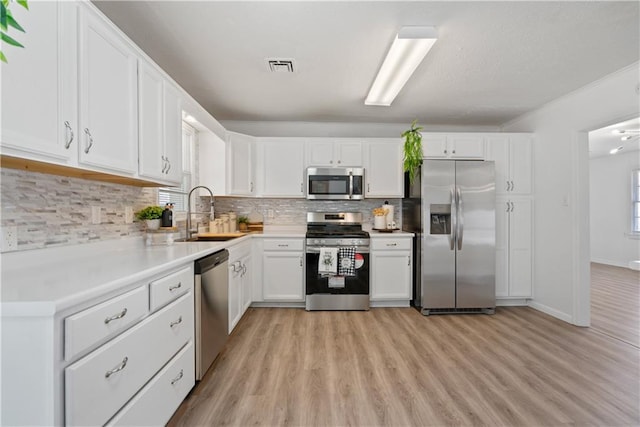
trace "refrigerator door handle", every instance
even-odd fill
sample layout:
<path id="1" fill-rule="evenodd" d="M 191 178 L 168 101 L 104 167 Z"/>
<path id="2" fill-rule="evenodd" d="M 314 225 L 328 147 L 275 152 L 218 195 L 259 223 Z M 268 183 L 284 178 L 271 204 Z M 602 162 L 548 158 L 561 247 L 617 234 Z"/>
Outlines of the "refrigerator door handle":
<path id="1" fill-rule="evenodd" d="M 455 250 L 456 235 L 457 229 L 457 205 L 454 193 L 454 189 L 451 187 L 450 193 L 451 217 L 450 215 L 451 221 L 451 228 L 450 232 L 449 237 L 450 250 Z"/>
<path id="2" fill-rule="evenodd" d="M 457 247 L 460 251 L 462 248 L 464 230 L 463 217 L 463 204 L 461 192 L 459 187 L 456 187 L 456 203 L 457 207 L 456 212 L 456 227 L 457 229 L 456 233 Z"/>

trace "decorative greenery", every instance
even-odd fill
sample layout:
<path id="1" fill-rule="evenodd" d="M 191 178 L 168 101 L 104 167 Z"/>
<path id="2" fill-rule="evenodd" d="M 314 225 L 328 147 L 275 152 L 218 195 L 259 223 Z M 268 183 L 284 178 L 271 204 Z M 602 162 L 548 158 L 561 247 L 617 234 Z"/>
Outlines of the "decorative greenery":
<path id="1" fill-rule="evenodd" d="M 24 33 L 25 31 L 23 27 L 14 19 L 11 11 L 9 8 L 13 0 L 1 0 L 0 5 L 0 38 L 3 42 L 13 46 L 23 48 L 24 46 L 9 35 L 8 34 L 9 27 L 13 28 Z M 20 5 L 26 9 L 29 9 L 27 0 L 14 0 Z M 0 60 L 4 62 L 8 62 L 5 53 L 0 50 Z"/>
<path id="2" fill-rule="evenodd" d="M 239 224 L 245 223 L 243 224 L 248 224 L 249 220 L 248 221 L 248 216 L 238 216 L 237 220 Z"/>
<path id="3" fill-rule="evenodd" d="M 404 149 L 404 160 L 403 165 L 404 171 L 409 173 L 410 184 L 414 181 L 418 170 L 422 162 L 423 153 L 422 148 L 422 134 L 419 132 L 424 128 L 422 127 L 416 126 L 417 120 L 414 120 L 411 125 L 410 129 L 402 133 L 401 136 L 405 138 Z"/>
<path id="4" fill-rule="evenodd" d="M 140 220 L 144 220 L 161 219 L 163 210 L 163 208 L 159 206 L 149 206 L 135 213 L 136 217 Z"/>

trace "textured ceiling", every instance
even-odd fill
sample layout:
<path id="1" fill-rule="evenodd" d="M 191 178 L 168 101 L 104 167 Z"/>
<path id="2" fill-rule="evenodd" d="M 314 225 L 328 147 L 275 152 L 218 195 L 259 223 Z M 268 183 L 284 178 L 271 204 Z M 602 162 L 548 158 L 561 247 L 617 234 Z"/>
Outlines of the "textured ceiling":
<path id="1" fill-rule="evenodd" d="M 108 16 L 218 120 L 233 120 L 371 122 L 405 123 L 417 118 L 421 124 L 441 125 L 498 126 L 518 116 L 639 60 L 640 50 L 639 2 L 401 2 L 330 1 L 326 2 L 97 1 L 97 6 Z M 364 106 L 363 101 L 388 48 L 400 26 L 427 25 L 438 27 L 439 40 L 390 107 Z M 266 57 L 294 58 L 297 69 L 293 74 L 269 73 Z"/>

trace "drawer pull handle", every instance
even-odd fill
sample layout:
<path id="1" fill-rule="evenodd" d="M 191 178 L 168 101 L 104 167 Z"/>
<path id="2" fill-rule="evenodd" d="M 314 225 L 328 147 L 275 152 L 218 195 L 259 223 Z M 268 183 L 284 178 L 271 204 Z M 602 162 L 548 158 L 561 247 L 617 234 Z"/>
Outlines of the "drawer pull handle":
<path id="1" fill-rule="evenodd" d="M 178 318 L 179 319 L 170 323 L 170 327 L 173 327 L 181 323 L 183 319 L 182 320 L 182 316 L 181 316 Z"/>
<path id="2" fill-rule="evenodd" d="M 181 288 L 181 283 L 180 281 L 177 285 L 173 286 L 170 287 L 169 290 L 171 292 L 177 289 Z"/>
<path id="3" fill-rule="evenodd" d="M 290 245 L 286 244 L 278 244 L 278 247 L 287 247 Z"/>
<path id="4" fill-rule="evenodd" d="M 173 379 L 172 378 L 171 385 L 173 385 L 177 382 L 182 379 L 184 375 L 183 370 L 184 369 L 181 369 L 177 377 Z"/>
<path id="5" fill-rule="evenodd" d="M 119 365 L 115 368 L 105 373 L 105 378 L 109 378 L 112 375 L 122 370 L 126 367 L 128 361 L 128 357 L 125 357 L 122 361 L 120 365 Z"/>
<path id="6" fill-rule="evenodd" d="M 397 246 L 397 243 L 390 243 L 392 244 L 387 243 L 386 246 Z"/>
<path id="7" fill-rule="evenodd" d="M 116 320 L 122 318 L 126 315 L 127 311 L 127 308 L 124 308 L 121 312 L 113 316 L 105 318 L 104 323 L 107 324 L 114 320 Z"/>

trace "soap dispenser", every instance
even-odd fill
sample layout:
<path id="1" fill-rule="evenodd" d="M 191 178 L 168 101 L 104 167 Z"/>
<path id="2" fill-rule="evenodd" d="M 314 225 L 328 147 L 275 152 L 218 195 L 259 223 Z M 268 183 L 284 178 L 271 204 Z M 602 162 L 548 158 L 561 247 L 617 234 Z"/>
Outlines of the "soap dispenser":
<path id="1" fill-rule="evenodd" d="M 164 209 L 162 213 L 161 222 L 161 226 L 164 227 L 172 227 L 173 223 L 173 214 L 169 204 L 166 204 Z"/>

